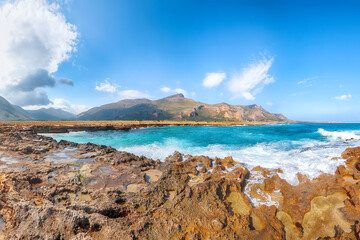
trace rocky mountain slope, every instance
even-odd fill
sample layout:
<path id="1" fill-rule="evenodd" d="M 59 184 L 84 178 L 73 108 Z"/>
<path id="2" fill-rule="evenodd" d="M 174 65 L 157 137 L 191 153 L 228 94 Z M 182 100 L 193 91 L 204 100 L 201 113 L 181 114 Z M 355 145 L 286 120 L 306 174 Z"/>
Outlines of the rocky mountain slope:
<path id="1" fill-rule="evenodd" d="M 256 105 L 251 105 L 247 106 L 241 105 L 232 105 L 224 103 L 214 104 L 208 104 L 195 101 L 189 98 L 185 98 L 183 94 L 177 94 L 168 97 L 153 101 L 148 99 L 122 100 L 118 102 L 104 105 L 97 107 L 91 109 L 78 115 L 75 119 L 80 120 L 185 120 L 208 121 L 285 121 L 288 119 L 280 114 L 274 114 L 267 111 L 260 106 Z"/>

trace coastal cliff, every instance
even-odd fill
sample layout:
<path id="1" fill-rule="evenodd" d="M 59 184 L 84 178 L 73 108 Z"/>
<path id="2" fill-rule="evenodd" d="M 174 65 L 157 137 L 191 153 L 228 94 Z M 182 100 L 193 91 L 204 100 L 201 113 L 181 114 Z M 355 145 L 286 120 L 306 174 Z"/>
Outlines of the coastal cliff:
<path id="1" fill-rule="evenodd" d="M 299 185 L 294 186 L 279 177 L 280 169 L 272 170 L 256 167 L 250 171 L 241 164 L 228 157 L 224 159 L 185 155 L 177 152 L 162 162 L 119 151 L 107 146 L 91 144 L 80 144 L 64 141 L 57 142 L 49 137 L 38 135 L 32 126 L 24 125 L 3 125 L 0 129 L 0 158 L 2 170 L 0 174 L 0 227 L 3 239 L 360 239 L 360 148 L 348 148 L 341 156 L 347 160 L 344 166 L 339 166 L 334 174 L 323 174 L 312 181 L 305 176 L 298 174 Z"/>

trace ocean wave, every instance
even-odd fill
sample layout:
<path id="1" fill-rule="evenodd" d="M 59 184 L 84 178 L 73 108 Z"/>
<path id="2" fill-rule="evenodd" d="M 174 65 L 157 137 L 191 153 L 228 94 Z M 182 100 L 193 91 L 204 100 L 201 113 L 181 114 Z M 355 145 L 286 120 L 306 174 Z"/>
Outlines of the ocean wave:
<path id="1" fill-rule="evenodd" d="M 353 139 L 360 140 L 360 136 L 355 134 L 359 133 L 359 131 L 327 131 L 321 128 L 319 128 L 317 132 L 326 137 L 330 140 L 348 140 Z"/>
<path id="2" fill-rule="evenodd" d="M 57 133 L 38 133 L 38 135 L 53 137 L 53 138 L 66 137 L 79 136 L 83 135 L 87 133 L 86 131 L 69 131 L 71 132 Z"/>
<path id="3" fill-rule="evenodd" d="M 129 132 L 119 132 L 113 131 L 89 133 L 82 132 L 59 134 L 49 134 L 58 140 L 63 139 L 80 143 L 92 142 L 114 147 L 121 151 L 125 151 L 150 158 L 163 160 L 176 151 L 196 156 L 203 155 L 222 158 L 232 156 L 234 160 L 245 165 L 250 171 L 253 167 L 259 166 L 270 169 L 282 169 L 283 173 L 279 175 L 293 185 L 298 183 L 296 173 L 301 173 L 312 179 L 317 177 L 322 173 L 333 174 L 338 166 L 344 163 L 344 159 L 339 158 L 346 148 L 360 145 L 360 132 L 358 127 L 351 131 L 344 129 L 338 129 L 338 131 L 328 131 L 323 128 L 301 125 L 288 125 L 280 128 L 254 127 L 249 128 L 237 127 L 228 128 L 220 127 L 166 127 L 149 130 L 136 130 Z M 328 126 L 334 128 L 333 124 Z M 349 141 L 346 139 L 354 139 Z"/>
<path id="4" fill-rule="evenodd" d="M 178 151 L 184 154 L 188 154 L 196 156 L 203 155 L 211 157 L 216 157 L 223 158 L 228 156 L 232 156 L 234 160 L 243 164 L 250 169 L 259 166 L 270 169 L 281 169 L 284 171 L 279 176 L 294 185 L 298 184 L 296 173 L 300 173 L 306 175 L 311 179 L 318 177 L 322 173 L 326 173 L 333 174 L 338 166 L 344 164 L 345 160 L 340 158 L 341 152 L 345 149 L 345 145 L 332 143 L 326 144 L 314 141 L 303 142 L 302 147 L 288 150 L 286 146 L 293 143 L 289 141 L 284 141 L 273 143 L 260 143 L 253 146 L 245 147 L 238 147 L 219 144 L 214 144 L 203 147 L 180 147 L 185 145 L 181 142 L 177 143 L 173 140 L 171 145 L 158 143 L 121 148 L 120 150 L 131 152 L 137 155 L 143 155 L 150 158 L 163 160 L 168 156 Z M 306 147 L 307 151 L 300 151 Z"/>

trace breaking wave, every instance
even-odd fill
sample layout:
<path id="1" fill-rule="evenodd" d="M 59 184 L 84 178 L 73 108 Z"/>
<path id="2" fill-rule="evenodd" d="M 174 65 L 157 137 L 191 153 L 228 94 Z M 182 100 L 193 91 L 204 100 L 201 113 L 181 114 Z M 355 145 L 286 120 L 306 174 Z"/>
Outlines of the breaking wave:
<path id="1" fill-rule="evenodd" d="M 174 151 L 178 151 L 184 154 L 197 155 L 203 155 L 211 157 L 218 157 L 223 158 L 228 156 L 232 156 L 234 160 L 240 162 L 250 169 L 259 166 L 270 169 L 282 169 L 284 173 L 278 174 L 290 183 L 296 185 L 298 182 L 296 173 L 300 173 L 306 175 L 311 179 L 318 177 L 322 173 L 333 174 L 338 166 L 344 164 L 345 160 L 339 157 L 346 147 L 356 146 L 356 143 L 351 144 L 331 142 L 326 144 L 316 141 L 302 142 L 302 146 L 287 151 L 288 146 L 295 143 L 285 141 L 274 143 L 260 143 L 253 146 L 245 147 L 230 147 L 226 145 L 216 144 L 203 147 L 189 147 L 183 148 L 181 141 L 172 145 L 167 145 L 156 143 L 145 145 L 122 148 L 120 150 L 131 152 L 137 155 L 142 155 L 150 158 L 163 160 L 168 156 L 174 153 Z"/>
<path id="2" fill-rule="evenodd" d="M 316 178 L 322 173 L 334 173 L 337 167 L 344 163 L 344 159 L 339 158 L 344 150 L 349 147 L 360 146 L 360 124 L 290 124 L 280 125 L 276 124 L 263 126 L 239 126 L 225 127 L 189 126 L 148 128 L 132 130 L 128 132 L 109 131 L 105 132 L 84 132 L 60 134 L 47 134 L 58 140 L 62 139 L 82 143 L 92 142 L 98 144 L 108 145 L 123 151 L 145 156 L 149 158 L 163 160 L 176 151 L 186 154 L 195 155 L 203 155 L 222 158 L 230 156 L 250 169 L 259 166 L 271 169 L 280 169 L 284 171 L 280 176 L 292 184 L 297 184 L 296 172 L 306 175 L 310 178 Z"/>
<path id="3" fill-rule="evenodd" d="M 330 139 L 331 140 L 354 140 L 352 139 L 360 140 L 360 136 L 355 134 L 360 132 L 358 131 L 327 131 L 321 128 L 319 128 L 318 131 L 320 134 Z"/>

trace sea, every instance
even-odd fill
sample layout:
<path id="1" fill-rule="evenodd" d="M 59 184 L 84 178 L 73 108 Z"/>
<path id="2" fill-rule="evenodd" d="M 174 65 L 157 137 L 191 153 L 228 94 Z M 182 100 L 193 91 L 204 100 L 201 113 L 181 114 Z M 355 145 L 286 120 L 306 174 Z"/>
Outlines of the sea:
<path id="1" fill-rule="evenodd" d="M 297 184 L 296 173 L 306 174 L 310 179 L 318 177 L 322 173 L 328 173 L 333 174 L 338 166 L 344 164 L 345 160 L 341 158 L 341 154 L 346 148 L 360 146 L 360 124 L 326 123 L 290 123 L 286 124 L 254 125 L 224 126 L 176 126 L 154 127 L 135 129 L 127 131 L 72 132 L 68 133 L 46 134 L 57 140 L 66 140 L 79 143 L 86 143 L 91 142 L 97 144 L 108 145 L 121 151 L 125 151 L 157 160 L 163 160 L 176 151 L 185 154 L 224 158 L 231 155 L 234 160 L 244 165 L 250 170 L 255 167 L 259 166 L 270 169 L 280 169 L 284 171 L 279 175 L 293 185 Z"/>

